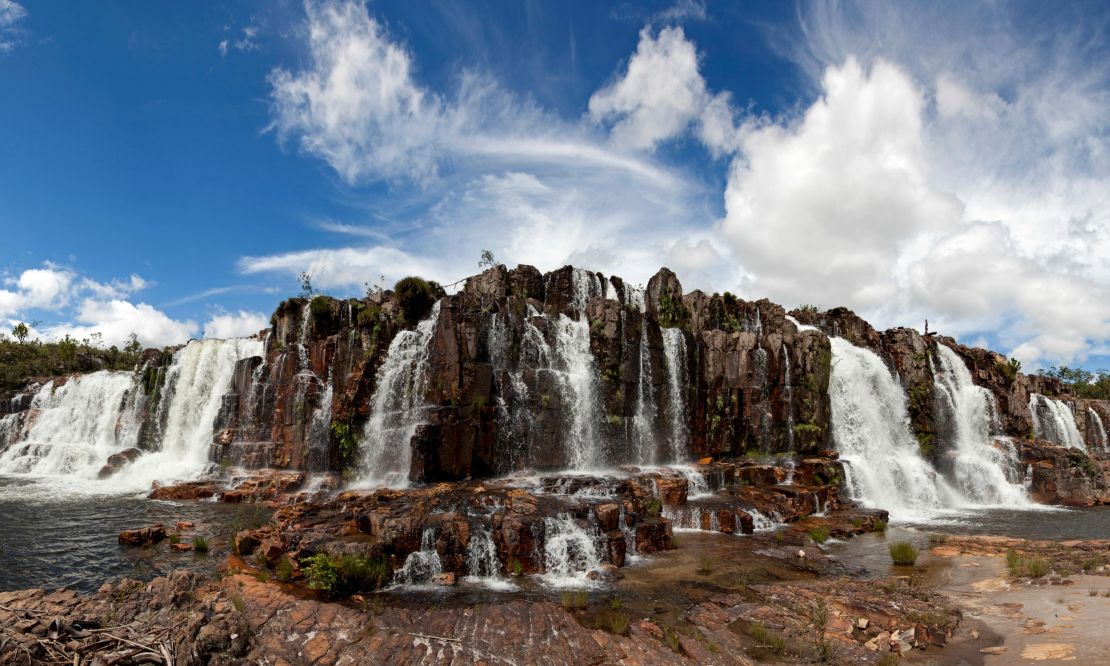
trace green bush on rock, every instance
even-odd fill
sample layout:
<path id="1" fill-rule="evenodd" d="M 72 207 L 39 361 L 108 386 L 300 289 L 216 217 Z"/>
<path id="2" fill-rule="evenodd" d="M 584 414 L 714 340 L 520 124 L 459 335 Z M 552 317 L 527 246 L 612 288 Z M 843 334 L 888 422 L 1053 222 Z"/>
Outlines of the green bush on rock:
<path id="1" fill-rule="evenodd" d="M 914 565 L 918 556 L 918 551 L 913 545 L 907 542 L 896 542 L 888 546 L 889 552 L 893 562 L 898 565 Z"/>
<path id="2" fill-rule="evenodd" d="M 325 554 L 319 554 L 306 558 L 303 562 L 302 570 L 309 587 L 320 591 L 329 596 L 339 598 L 348 597 L 354 594 L 372 592 L 381 588 L 391 577 L 391 570 L 386 560 L 380 557 L 374 558 L 358 555 L 347 555 L 337 556 Z"/>
<path id="3" fill-rule="evenodd" d="M 400 317 L 402 325 L 411 326 L 416 324 L 427 316 L 437 300 L 442 294 L 442 288 L 437 283 L 424 280 L 419 277 L 411 276 L 401 279 L 394 287 L 394 294 L 400 307 Z"/>

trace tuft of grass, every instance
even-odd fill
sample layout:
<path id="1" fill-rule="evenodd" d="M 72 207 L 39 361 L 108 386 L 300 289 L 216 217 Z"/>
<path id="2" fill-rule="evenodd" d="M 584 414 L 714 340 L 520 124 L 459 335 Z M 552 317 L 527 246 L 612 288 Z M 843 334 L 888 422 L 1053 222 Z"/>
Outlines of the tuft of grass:
<path id="1" fill-rule="evenodd" d="M 780 655 L 785 652 L 786 642 L 784 637 L 767 629 L 761 622 L 754 622 L 748 625 L 748 633 L 751 638 L 756 641 L 758 648 L 765 649 Z"/>
<path id="2" fill-rule="evenodd" d="M 180 536 L 177 534 L 172 534 L 168 536 L 168 540 L 171 545 L 180 543 Z"/>
<path id="3" fill-rule="evenodd" d="M 194 552 L 200 554 L 207 553 L 209 550 L 209 543 L 203 536 L 198 536 L 193 539 L 193 548 Z"/>
<path id="4" fill-rule="evenodd" d="M 1025 572 L 1032 578 L 1040 578 L 1046 575 L 1051 569 L 1051 564 L 1047 559 L 1041 558 L 1028 558 L 1025 563 Z"/>
<path id="5" fill-rule="evenodd" d="M 245 602 L 240 596 L 236 595 L 232 595 L 230 598 L 232 605 L 238 613 L 242 613 L 245 609 Z"/>
<path id="6" fill-rule="evenodd" d="M 928 538 L 930 546 L 936 546 L 941 545 L 945 543 L 949 540 L 949 536 L 944 534 L 935 533 L 931 533 Z"/>
<path id="7" fill-rule="evenodd" d="M 704 576 L 707 576 L 713 573 L 716 565 L 716 561 L 714 558 L 706 556 L 701 558 L 697 567 L 697 573 Z"/>
<path id="8" fill-rule="evenodd" d="M 901 662 L 900 657 L 892 653 L 888 653 L 881 658 L 877 663 L 876 661 L 877 666 L 898 666 Z"/>
<path id="9" fill-rule="evenodd" d="M 620 612 L 616 612 L 611 615 L 610 622 L 611 633 L 622 636 L 627 634 L 630 624 L 630 620 L 628 616 Z"/>
<path id="10" fill-rule="evenodd" d="M 812 528 L 808 533 L 809 537 L 817 544 L 824 544 L 828 539 L 830 534 L 828 528 L 823 526 Z"/>
<path id="11" fill-rule="evenodd" d="M 898 565 L 914 565 L 918 556 L 918 551 L 913 545 L 907 542 L 897 542 L 889 545 L 888 549 L 893 562 Z"/>
<path id="12" fill-rule="evenodd" d="M 612 598 L 609 603 L 611 609 L 615 611 L 619 611 L 622 606 L 622 600 L 618 598 Z"/>
<path id="13" fill-rule="evenodd" d="M 275 576 L 279 581 L 286 582 L 292 579 L 293 573 L 293 566 L 288 557 L 283 556 L 280 557 L 275 566 Z"/>
<path id="14" fill-rule="evenodd" d="M 873 522 L 874 531 L 882 533 L 885 533 L 888 525 L 888 521 L 881 519 L 876 519 L 874 523 Z"/>
<path id="15" fill-rule="evenodd" d="M 1007 551 L 1006 556 L 1007 567 L 1011 576 L 1018 577 L 1040 578 L 1046 575 L 1051 569 L 1051 562 L 1045 558 L 1031 557 L 1024 557 L 1012 549 Z"/>

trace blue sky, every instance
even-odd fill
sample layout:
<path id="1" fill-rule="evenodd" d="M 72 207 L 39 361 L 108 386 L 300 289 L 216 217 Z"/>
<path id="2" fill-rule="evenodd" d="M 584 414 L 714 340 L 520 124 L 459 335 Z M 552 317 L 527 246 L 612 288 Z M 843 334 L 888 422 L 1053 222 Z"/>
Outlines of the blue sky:
<path id="1" fill-rule="evenodd" d="M 148 344 L 170 344 L 194 337 L 246 334 L 263 326 L 277 300 L 298 291 L 296 274 L 308 270 L 319 289 L 342 297 L 414 272 L 448 283 L 471 274 L 484 247 L 508 264 L 529 263 L 548 270 L 570 262 L 643 283 L 660 264 L 676 270 L 688 289 L 729 290 L 751 299 L 767 296 L 785 305 L 850 306 L 880 326 L 931 324 L 933 328 L 1019 357 L 1030 366 L 1061 363 L 1109 367 L 1110 313 L 1110 61 L 1105 34 L 1110 13 L 1101 3 L 730 3 L 371 2 L 81 3 L 0 1 L 0 322 L 34 321 L 39 336 L 100 334 L 111 343 L 134 331 Z"/>

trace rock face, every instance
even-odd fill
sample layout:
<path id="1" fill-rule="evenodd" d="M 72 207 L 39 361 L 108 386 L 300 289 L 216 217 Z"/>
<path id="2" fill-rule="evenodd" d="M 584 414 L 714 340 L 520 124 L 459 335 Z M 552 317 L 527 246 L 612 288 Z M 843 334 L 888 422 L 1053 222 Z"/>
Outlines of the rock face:
<path id="1" fill-rule="evenodd" d="M 750 451 L 815 451 L 828 446 L 829 416 L 827 389 L 830 355 L 827 339 L 817 334 L 799 334 L 780 307 L 767 301 L 748 303 L 727 295 L 684 294 L 676 275 L 663 268 L 641 292 L 619 279 L 568 267 L 544 275 L 530 266 L 495 267 L 469 280 L 459 293 L 442 298 L 422 366 L 425 408 L 412 430 L 410 480 L 426 483 L 495 476 L 521 468 L 558 469 L 593 464 L 682 462 L 708 455 L 741 455 Z M 275 311 L 264 357 L 241 360 L 217 421 L 212 459 L 231 465 L 358 473 L 376 392 L 391 343 L 402 330 L 396 296 L 386 291 L 364 300 L 290 299 Z M 594 451 L 575 450 L 587 437 Z"/>
<path id="2" fill-rule="evenodd" d="M 942 473 L 955 444 L 952 408 L 939 396 L 935 374 L 941 348 L 951 349 L 966 365 L 974 383 L 991 392 L 991 434 L 1028 442 L 1038 435 L 1029 401 L 1035 392 L 1065 405 L 1088 448 L 1109 450 L 1105 425 L 1110 423 L 1110 403 L 1071 397 L 1056 380 L 1022 375 L 997 353 L 962 346 L 950 338 L 899 328 L 880 332 L 846 308 L 794 310 L 792 317 L 827 334 L 799 329 L 780 306 L 766 300 L 744 301 L 730 294 L 686 293 L 674 272 L 662 268 L 644 287 L 569 266 L 544 274 L 529 266 L 497 266 L 471 278 L 452 296 L 430 287 L 436 315 L 421 326 L 404 297 L 385 290 L 362 299 L 294 298 L 279 304 L 264 335 L 264 354 L 238 361 L 214 424 L 210 460 L 225 466 L 329 474 L 351 479 L 374 475 L 387 460 L 393 480 L 430 483 L 494 477 L 520 470 L 592 469 L 625 464 L 650 465 L 790 452 L 807 456 L 832 447 L 828 388 L 832 361 L 829 334 L 873 350 L 898 377 L 906 393 L 911 426 L 923 453 Z M 138 450 L 155 449 L 166 426 L 167 373 L 174 349 L 143 353 L 128 418 L 138 424 Z M 32 387 L 0 401 L 0 450 L 17 440 L 35 421 Z M 125 467 L 127 459 L 112 458 L 102 469 L 107 476 Z"/>

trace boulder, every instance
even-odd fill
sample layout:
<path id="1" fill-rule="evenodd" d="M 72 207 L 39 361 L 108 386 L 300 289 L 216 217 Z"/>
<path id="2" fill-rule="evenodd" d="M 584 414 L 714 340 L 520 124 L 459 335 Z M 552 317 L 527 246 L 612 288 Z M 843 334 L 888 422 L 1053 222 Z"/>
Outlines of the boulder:
<path id="1" fill-rule="evenodd" d="M 125 466 L 131 463 L 142 455 L 142 451 L 136 448 L 129 448 L 109 456 L 106 461 L 105 465 L 98 471 L 98 479 L 104 479 L 113 475 Z"/>
<path id="2" fill-rule="evenodd" d="M 125 530 L 120 532 L 118 536 L 118 541 L 123 545 L 144 547 L 154 545 L 165 539 L 167 535 L 163 524 L 159 523 L 147 527 L 131 530 Z"/>

